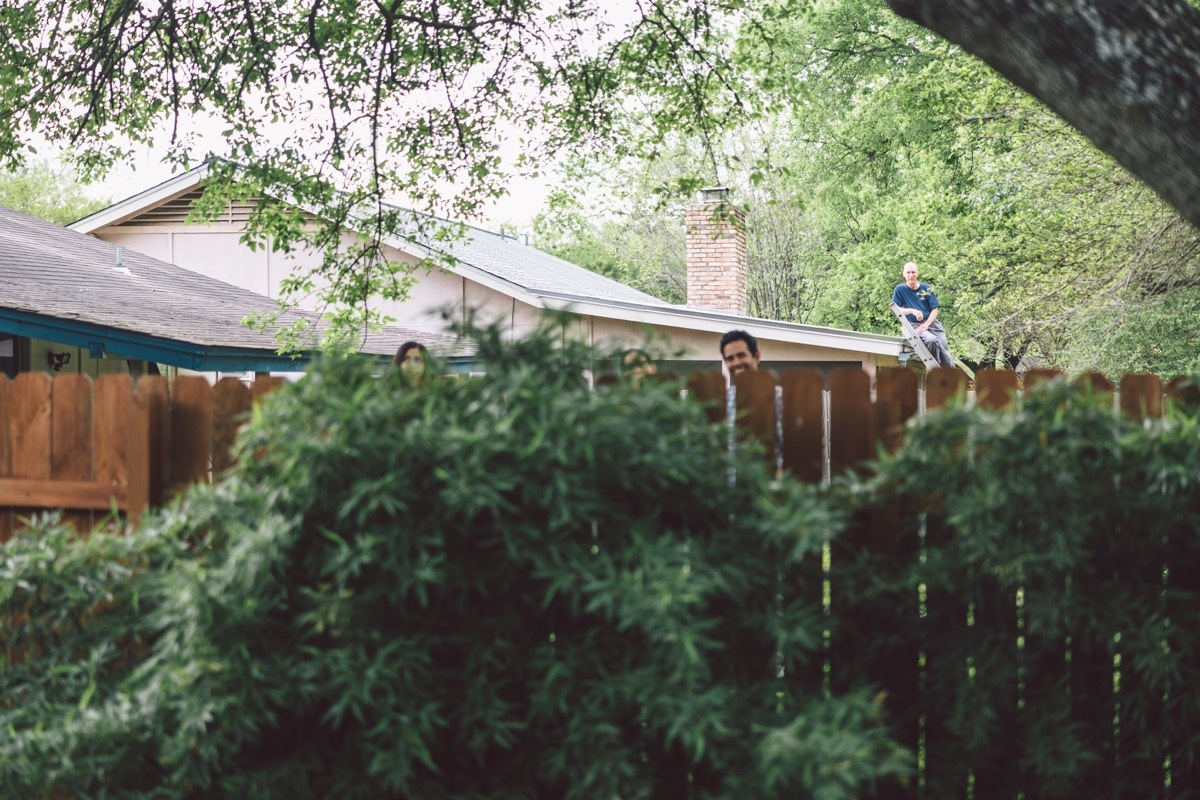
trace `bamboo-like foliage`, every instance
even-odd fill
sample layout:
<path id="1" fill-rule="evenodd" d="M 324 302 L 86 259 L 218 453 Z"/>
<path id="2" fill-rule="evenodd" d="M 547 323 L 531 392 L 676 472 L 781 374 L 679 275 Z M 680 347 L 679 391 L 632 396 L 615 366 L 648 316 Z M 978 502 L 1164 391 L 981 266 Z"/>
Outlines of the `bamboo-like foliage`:
<path id="1" fill-rule="evenodd" d="M 590 353 L 555 330 L 506 346 L 499 331 L 478 332 L 487 377 L 409 385 L 397 374 L 380 380 L 346 362 L 267 397 L 240 441 L 240 459 L 223 483 L 196 486 L 185 499 L 118 541 L 96 532 L 84 544 L 49 524 L 6 544 L 0 588 L 9 659 L 0 675 L 0 694 L 13 700 L 0 710 L 0 786 L 14 798 L 61 791 L 83 797 L 428 798 L 851 797 L 910 772 L 912 756 L 891 741 L 880 704 L 865 690 L 829 698 L 808 676 L 819 675 L 823 625 L 819 605 L 779 603 L 780 574 L 795 569 L 819 579 L 819 551 L 838 521 L 813 488 L 790 481 L 777 488 L 757 451 L 728 453 L 725 434 L 669 383 L 589 389 L 584 377 Z"/>

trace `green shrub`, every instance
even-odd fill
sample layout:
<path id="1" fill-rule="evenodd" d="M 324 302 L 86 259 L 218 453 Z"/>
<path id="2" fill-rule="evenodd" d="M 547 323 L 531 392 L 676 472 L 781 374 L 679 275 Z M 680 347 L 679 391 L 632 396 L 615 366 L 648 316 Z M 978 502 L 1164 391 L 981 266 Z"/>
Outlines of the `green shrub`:
<path id="1" fill-rule="evenodd" d="M 1191 688 L 1200 682 L 1200 632 L 1193 623 L 1200 598 L 1200 425 L 1185 414 L 1144 424 L 1113 415 L 1111 395 L 1094 395 L 1061 380 L 1043 391 L 1030 392 L 1013 412 L 957 408 L 930 415 L 910 427 L 907 446 L 881 463 L 875 476 L 852 486 L 854 496 L 885 510 L 881 517 L 894 528 L 896 557 L 848 552 L 834 567 L 834 687 L 875 683 L 887 690 L 887 708 L 903 740 L 915 747 L 923 720 L 929 796 L 960 796 L 973 780 L 977 796 L 1164 797 L 1166 779 L 1177 787 L 1200 786 L 1200 704 Z"/>
<path id="2" fill-rule="evenodd" d="M 837 520 L 813 490 L 789 483 L 774 488 L 756 453 L 730 457 L 721 434 L 670 385 L 586 389 L 587 352 L 553 330 L 507 346 L 497 330 L 477 331 L 487 377 L 406 387 L 393 375 L 375 379 L 351 362 L 333 362 L 264 402 L 240 440 L 241 464 L 218 486 L 198 489 L 127 537 L 72 539 L 60 529 L 41 529 L 6 546 L 4 613 L 27 607 L 30 618 L 14 629 L 57 641 L 0 676 L 0 692 L 10 700 L 0 718 L 0 786 L 7 798 L 61 791 L 84 797 L 423 798 L 654 798 L 855 797 L 907 771 L 911 758 L 887 737 L 880 707 L 865 691 L 830 699 L 817 681 L 794 678 L 821 675 L 821 606 L 780 599 L 781 574 L 811 568 Z M 83 587 L 69 597 L 40 590 L 53 573 L 57 583 Z M 133 639 L 149 642 L 149 651 L 117 664 Z M 60 630 L 52 617 L 82 613 L 85 624 Z M 100 657 L 107 671 L 75 674 Z"/>

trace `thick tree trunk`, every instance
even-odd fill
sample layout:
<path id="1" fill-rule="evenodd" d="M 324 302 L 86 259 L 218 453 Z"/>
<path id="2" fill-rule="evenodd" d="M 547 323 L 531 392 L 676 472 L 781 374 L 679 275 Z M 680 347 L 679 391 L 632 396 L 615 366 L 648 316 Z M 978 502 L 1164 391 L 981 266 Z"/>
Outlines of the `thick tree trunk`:
<path id="1" fill-rule="evenodd" d="M 963 47 L 1047 105 L 1157 192 L 1194 225 L 1200 228 L 1200 11 L 1183 0 L 886 0 L 893 10 Z"/>

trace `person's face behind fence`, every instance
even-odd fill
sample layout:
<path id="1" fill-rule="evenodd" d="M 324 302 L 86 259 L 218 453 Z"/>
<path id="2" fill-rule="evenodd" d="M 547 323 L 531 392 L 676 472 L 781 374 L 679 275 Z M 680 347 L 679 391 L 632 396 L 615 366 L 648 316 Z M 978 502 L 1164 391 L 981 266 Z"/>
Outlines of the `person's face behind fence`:
<path id="1" fill-rule="evenodd" d="M 757 370 L 761 353 L 752 353 L 747 342 L 741 339 L 736 339 L 727 343 L 722 350 L 723 359 L 730 374 L 735 375 L 740 372 Z"/>

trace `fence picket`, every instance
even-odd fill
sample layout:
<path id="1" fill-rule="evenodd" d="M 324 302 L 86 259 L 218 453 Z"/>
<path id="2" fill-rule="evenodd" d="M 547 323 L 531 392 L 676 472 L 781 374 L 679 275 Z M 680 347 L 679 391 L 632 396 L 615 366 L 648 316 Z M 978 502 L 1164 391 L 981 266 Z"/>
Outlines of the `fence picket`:
<path id="1" fill-rule="evenodd" d="M 1018 376 L 1016 372 L 1009 370 L 986 369 L 978 372 L 976 376 L 976 402 L 982 408 L 997 410 L 1008 406 L 1014 398 L 1018 389 Z"/>
<path id="2" fill-rule="evenodd" d="M 129 426 L 128 475 L 128 517 L 131 524 L 138 524 L 148 509 L 161 503 L 164 480 L 164 443 L 166 434 L 167 398 L 167 382 L 162 376 L 144 376 L 138 381 L 137 391 L 133 398 Z"/>
<path id="3" fill-rule="evenodd" d="M 232 377 L 226 377 L 217 382 L 213 390 L 212 413 L 212 470 L 215 477 L 234 464 L 231 451 L 238 429 L 244 421 L 251 407 L 252 397 L 251 389 L 240 380 Z"/>
<path id="4" fill-rule="evenodd" d="M 824 466 L 824 404 L 823 399 L 824 383 L 822 374 L 813 369 L 789 370 L 783 374 L 781 382 L 783 393 L 783 450 L 784 468 L 798 479 L 806 482 L 817 483 L 823 478 Z"/>
<path id="5" fill-rule="evenodd" d="M 760 443 L 764 451 L 764 456 L 769 463 L 773 464 L 775 460 L 776 440 L 776 380 L 770 373 L 765 371 L 745 371 L 735 376 L 736 396 L 736 407 L 738 415 L 738 428 L 742 435 Z"/>
<path id="6" fill-rule="evenodd" d="M 92 382 L 87 376 L 67 374 L 56 377 L 52 385 L 52 479 L 90 481 L 93 476 L 92 429 L 93 425 Z M 81 535 L 90 530 L 94 522 L 93 511 L 66 511 L 63 516 L 64 521 L 73 525 Z"/>
<path id="7" fill-rule="evenodd" d="M 271 392 L 283 385 L 285 381 L 282 377 L 274 376 L 263 373 L 257 373 L 252 388 L 253 401 L 257 402 Z"/>
<path id="8" fill-rule="evenodd" d="M 1186 409 L 1196 410 L 1200 406 L 1200 385 L 1190 377 L 1177 376 L 1168 382 L 1166 388 L 1167 401 L 1170 407 L 1181 410 Z"/>
<path id="9" fill-rule="evenodd" d="M 171 455 L 169 469 L 170 480 L 169 491 L 178 491 L 193 483 L 207 481 L 210 467 L 212 420 L 212 389 L 204 378 L 195 376 L 181 376 L 176 378 L 172 386 L 171 443 Z"/>
<path id="10" fill-rule="evenodd" d="M 1163 385 L 1157 375 L 1128 375 L 1123 377 L 1120 383 L 1120 411 L 1131 419 L 1139 420 L 1162 417 L 1163 408 Z"/>
<path id="11" fill-rule="evenodd" d="M 899 448 L 903 440 L 905 424 L 919 413 L 919 381 L 916 371 L 904 369 L 880 369 L 876 379 L 875 428 L 879 442 L 885 451 L 893 454 Z M 867 527 L 866 541 L 870 551 L 878 555 L 894 558 L 901 540 L 913 538 L 904 535 L 894 509 L 886 508 L 877 505 L 871 508 L 865 520 Z"/>
<path id="12" fill-rule="evenodd" d="M 1058 370 L 1048 369 L 1030 369 L 1023 373 L 1022 383 L 1024 390 L 1027 391 L 1039 384 L 1062 377 Z"/>
<path id="13" fill-rule="evenodd" d="M 110 483 L 121 488 L 127 486 L 129 477 L 128 462 L 130 416 L 132 404 L 132 381 L 128 375 L 101 375 L 96 381 L 93 388 L 93 479 L 99 482 Z"/>
<path id="14" fill-rule="evenodd" d="M 954 398 L 962 399 L 965 395 L 966 385 L 966 376 L 960 369 L 932 369 L 926 375 L 926 409 L 943 408 Z"/>
<path id="15" fill-rule="evenodd" d="M 919 408 L 919 396 L 918 375 L 914 370 L 881 368 L 878 372 L 876 382 L 875 420 L 878 436 L 885 449 L 889 452 L 895 452 L 903 437 L 903 427 L 908 420 L 917 415 Z"/>
<path id="16" fill-rule="evenodd" d="M 1112 393 L 1114 389 L 1112 382 L 1102 374 L 1094 372 L 1086 372 L 1080 374 L 1076 380 L 1081 387 L 1089 387 L 1093 392 L 1100 393 Z"/>
<path id="17" fill-rule="evenodd" d="M 830 378 L 830 437 L 829 446 L 831 475 L 836 476 L 852 469 L 862 470 L 876 454 L 875 410 L 870 401 L 870 378 L 863 370 L 855 368 L 839 368 L 832 372 Z M 839 557 L 849 549 L 859 549 L 873 544 L 883 546 L 885 537 L 878 541 L 871 531 L 870 514 L 860 512 L 855 514 L 847 529 L 835 542 L 833 550 L 833 577 Z"/>
<path id="18" fill-rule="evenodd" d="M 150 446 L 149 455 L 150 476 L 149 481 L 149 502 L 156 506 L 162 502 L 169 477 L 167 451 L 170 444 L 171 422 L 171 409 L 169 383 L 164 376 L 144 376 L 139 379 L 137 387 L 138 394 L 143 397 L 151 418 L 151 426 L 148 433 Z"/>
<path id="19" fill-rule="evenodd" d="M 14 382 L 10 400 L 9 434 L 12 448 L 11 455 L 12 476 L 18 478 L 49 479 L 51 475 L 51 380 L 48 375 L 37 373 L 27 373 L 19 376 Z"/>
<path id="20" fill-rule="evenodd" d="M 874 410 L 870 402 L 870 378 L 863 370 L 856 368 L 839 368 L 832 371 L 830 378 L 830 454 L 831 472 L 836 475 L 873 457 L 875 452 Z"/>
<path id="21" fill-rule="evenodd" d="M 705 404 L 705 409 L 710 422 L 719 423 L 725 418 L 726 394 L 726 383 L 724 375 L 718 371 L 706 371 L 693 374 L 689 379 L 687 385 L 690 398 L 694 400 Z"/>

